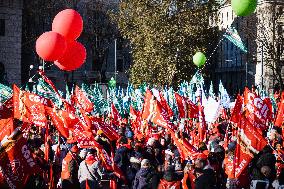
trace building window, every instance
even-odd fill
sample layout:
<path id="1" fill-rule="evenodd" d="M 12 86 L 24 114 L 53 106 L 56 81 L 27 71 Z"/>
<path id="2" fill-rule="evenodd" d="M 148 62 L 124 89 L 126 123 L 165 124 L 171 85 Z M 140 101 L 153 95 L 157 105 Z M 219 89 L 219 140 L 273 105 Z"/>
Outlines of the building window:
<path id="1" fill-rule="evenodd" d="M 5 36 L 5 20 L 4 19 L 0 19 L 0 36 Z"/>
<path id="2" fill-rule="evenodd" d="M 119 72 L 123 72 L 124 70 L 124 66 L 123 59 L 118 59 L 117 62 L 117 71 Z"/>
<path id="3" fill-rule="evenodd" d="M 229 12 L 227 12 L 227 22 L 229 19 Z"/>

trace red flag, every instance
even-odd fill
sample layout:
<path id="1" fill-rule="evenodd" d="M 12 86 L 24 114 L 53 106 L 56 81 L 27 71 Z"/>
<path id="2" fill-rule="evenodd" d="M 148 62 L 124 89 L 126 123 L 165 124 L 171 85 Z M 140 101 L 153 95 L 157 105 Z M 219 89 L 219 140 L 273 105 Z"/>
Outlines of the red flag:
<path id="1" fill-rule="evenodd" d="M 10 98 L 10 99 L 6 101 L 6 102 L 1 105 L 0 106 L 0 119 L 7 119 L 11 117 L 13 117 L 13 98 Z"/>
<path id="2" fill-rule="evenodd" d="M 106 136 L 110 141 L 115 141 L 119 139 L 120 137 L 116 130 L 112 128 L 109 124 L 105 122 L 100 118 L 96 118 L 92 116 L 89 118 L 91 119 L 92 125 L 96 127 L 96 131 L 97 130 L 101 129 Z"/>
<path id="3" fill-rule="evenodd" d="M 44 151 L 45 155 L 44 153 L 44 158 L 48 163 L 49 158 L 50 146 L 48 143 L 49 143 L 49 128 L 48 124 L 47 124 L 45 132 L 45 137 L 44 135 L 45 139 L 44 137 L 45 143 L 45 147 Z"/>
<path id="4" fill-rule="evenodd" d="M 42 76 L 42 77 L 47 84 L 49 84 L 54 91 L 55 92 L 56 92 L 59 97 L 61 97 L 58 91 L 53 83 L 45 74 L 41 69 L 40 71 L 37 72 Z"/>
<path id="5" fill-rule="evenodd" d="M 199 112 L 198 106 L 195 105 L 190 99 L 186 99 L 187 105 L 187 113 L 189 118 L 198 118 Z"/>
<path id="6" fill-rule="evenodd" d="M 175 96 L 179 112 L 179 116 L 180 120 L 182 118 L 187 118 L 187 104 L 186 99 L 177 93 L 175 91 Z"/>
<path id="7" fill-rule="evenodd" d="M 112 114 L 113 123 L 116 125 L 120 125 L 120 124 L 122 120 L 122 119 L 118 111 L 113 103 L 112 102 L 111 109 L 111 116 Z"/>
<path id="8" fill-rule="evenodd" d="M 87 177 L 86 180 L 86 184 L 85 189 L 91 189 L 89 186 Z"/>
<path id="9" fill-rule="evenodd" d="M 35 94 L 24 91 L 22 91 L 15 85 L 13 85 L 13 89 L 14 91 L 13 95 L 14 111 L 14 118 L 21 120 L 24 122 L 29 122 L 34 124 L 38 126 L 45 127 L 47 123 L 47 120 L 45 114 L 45 106 L 51 106 L 51 102 L 47 99 L 41 97 Z"/>
<path id="10" fill-rule="evenodd" d="M 64 124 L 64 117 L 63 113 L 65 113 L 61 110 L 57 110 L 53 108 L 45 107 L 46 109 L 46 111 L 49 116 L 50 117 L 53 124 L 57 129 L 62 136 L 66 138 L 70 137 L 69 136 L 69 133 L 67 125 Z"/>
<path id="11" fill-rule="evenodd" d="M 13 122 L 13 118 L 9 118 L 7 119 L 0 119 L 0 142 L 5 136 L 9 136 L 15 129 L 15 127 Z"/>
<path id="12" fill-rule="evenodd" d="M 117 184 L 115 180 L 111 179 L 110 180 L 110 189 L 117 189 Z"/>
<path id="13" fill-rule="evenodd" d="M 256 93 L 252 92 L 250 92 L 248 88 L 245 88 L 244 97 L 244 103 L 246 106 L 246 116 L 251 123 L 258 128 L 262 129 L 263 130 L 267 128 L 266 125 L 266 121 L 268 121 L 272 116 L 272 112 L 270 112 L 269 105 L 259 97 Z"/>
<path id="14" fill-rule="evenodd" d="M 169 117 L 172 117 L 174 114 L 172 110 L 165 99 L 162 93 L 160 92 L 159 94 L 160 98 L 160 102 L 162 106 L 167 112 Z"/>
<path id="15" fill-rule="evenodd" d="M 200 103 L 199 104 L 198 106 L 199 110 L 199 123 L 198 128 L 199 138 L 200 142 L 204 141 L 207 128 L 206 127 L 205 119 L 204 110 Z"/>
<path id="16" fill-rule="evenodd" d="M 134 132 L 136 133 L 140 130 L 139 129 L 141 123 L 139 118 L 140 118 L 139 114 L 130 104 L 129 119 L 131 121 L 131 125 Z"/>
<path id="17" fill-rule="evenodd" d="M 244 117 L 241 120 L 241 124 L 237 127 L 239 127 L 238 132 L 240 139 L 251 151 L 257 154 L 260 151 L 267 145 L 267 141 L 266 140 L 262 135 L 261 131 L 255 127 Z"/>
<path id="18" fill-rule="evenodd" d="M 242 97 L 239 95 L 238 95 L 236 100 L 234 108 L 232 112 L 232 115 L 230 120 L 235 123 L 239 123 L 241 119 L 241 115 L 242 103 Z"/>
<path id="19" fill-rule="evenodd" d="M 85 93 L 87 92 L 82 91 L 77 85 L 75 88 L 75 98 L 76 96 L 75 101 L 77 106 L 88 112 L 92 112 L 94 105 L 89 99 L 87 94 Z"/>
<path id="20" fill-rule="evenodd" d="M 225 170 L 227 174 L 231 177 L 238 178 L 245 169 L 250 162 L 253 157 L 253 153 L 257 154 L 260 151 L 267 145 L 267 141 L 265 139 L 261 134 L 258 129 L 251 124 L 245 117 L 242 117 L 240 124 L 239 123 L 237 146 L 236 145 L 235 155 L 233 159 L 229 159 L 227 160 Z"/>
<path id="21" fill-rule="evenodd" d="M 14 188 L 21 189 L 25 187 L 25 184 L 29 176 L 30 175 L 35 173 L 39 174 L 40 169 L 39 168 L 36 163 L 35 159 L 33 157 L 31 152 L 26 144 L 27 142 L 25 138 L 21 137 L 21 138 L 17 140 L 14 144 L 10 145 L 6 148 L 4 152 L 1 153 L 0 158 L 0 172 L 3 176 L 4 180 L 10 188 Z"/>
<path id="22" fill-rule="evenodd" d="M 147 89 L 145 97 L 143 109 L 142 114 L 142 118 L 149 121 L 153 115 L 152 116 L 155 103 L 154 97 L 151 91 Z"/>
<path id="23" fill-rule="evenodd" d="M 284 119 L 284 92 L 282 92 L 282 95 L 280 104 L 278 109 L 277 114 L 275 121 L 275 125 L 279 127 L 281 127 L 283 125 Z"/>
<path id="24" fill-rule="evenodd" d="M 171 123 L 170 120 L 170 119 L 166 111 L 167 110 L 164 110 L 160 103 L 157 100 L 154 106 L 154 108 L 153 115 L 151 121 L 155 124 L 156 124 L 166 129 L 170 129 L 170 130 L 174 131 L 176 130 L 176 126 Z"/>
<path id="25" fill-rule="evenodd" d="M 179 152 L 181 156 L 181 159 L 185 160 L 188 157 L 193 157 L 197 152 L 197 151 L 194 146 L 193 147 L 190 143 L 183 139 L 178 139 L 173 132 L 171 132 L 171 136 L 173 140 L 175 145 L 176 145 Z"/>
<path id="26" fill-rule="evenodd" d="M 235 159 L 230 163 L 235 163 L 235 167 L 234 165 L 229 166 L 227 171 L 230 171 L 235 173 L 235 178 L 238 178 L 244 170 L 245 170 L 252 159 L 253 158 L 253 154 L 247 149 L 247 147 L 239 143 L 238 142 L 236 147 L 235 154 Z"/>

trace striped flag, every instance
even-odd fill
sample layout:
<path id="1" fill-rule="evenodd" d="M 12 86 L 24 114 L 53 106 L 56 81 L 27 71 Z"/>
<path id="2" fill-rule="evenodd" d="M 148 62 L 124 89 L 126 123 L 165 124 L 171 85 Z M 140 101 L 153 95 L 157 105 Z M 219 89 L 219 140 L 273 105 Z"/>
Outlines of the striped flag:
<path id="1" fill-rule="evenodd" d="M 242 40 L 239 34 L 238 35 L 238 31 L 233 27 L 228 27 L 223 36 L 225 37 L 235 45 L 240 48 L 243 52 L 247 53 L 247 49 L 243 42 L 242 41 Z"/>
<path id="2" fill-rule="evenodd" d="M 12 97 L 12 92 L 13 92 L 11 88 L 0 83 L 0 103 L 4 103 L 4 102 Z"/>

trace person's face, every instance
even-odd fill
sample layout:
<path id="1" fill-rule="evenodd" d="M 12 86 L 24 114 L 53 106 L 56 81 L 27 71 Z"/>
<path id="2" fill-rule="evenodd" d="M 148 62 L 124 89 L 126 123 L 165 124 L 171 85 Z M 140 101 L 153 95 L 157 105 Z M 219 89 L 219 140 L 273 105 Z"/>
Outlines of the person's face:
<path id="1" fill-rule="evenodd" d="M 165 147 L 166 143 L 165 139 L 161 139 L 161 140 L 160 142 L 163 147 L 164 145 Z"/>
<path id="2" fill-rule="evenodd" d="M 194 163 L 196 169 L 197 168 L 203 169 L 205 166 L 205 160 L 199 158 L 197 159 L 196 159 Z"/>

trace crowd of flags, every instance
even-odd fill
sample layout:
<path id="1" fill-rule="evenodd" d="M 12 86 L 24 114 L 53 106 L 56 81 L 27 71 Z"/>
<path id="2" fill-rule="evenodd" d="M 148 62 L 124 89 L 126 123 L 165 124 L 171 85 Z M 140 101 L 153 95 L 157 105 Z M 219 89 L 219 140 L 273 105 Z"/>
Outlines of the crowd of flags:
<path id="1" fill-rule="evenodd" d="M 182 160 L 193 158 L 196 154 L 200 142 L 207 142 L 211 131 L 220 118 L 228 123 L 224 140 L 224 148 L 232 139 L 234 135 L 237 139 L 237 145 L 235 159 L 232 164 L 226 172 L 237 178 L 249 163 L 255 153 L 259 152 L 268 142 L 261 133 L 268 130 L 272 124 L 283 128 L 284 102 L 284 94 L 278 104 L 274 97 L 266 95 L 261 96 L 245 87 L 244 93 L 238 95 L 236 99 L 231 99 L 220 80 L 218 96 L 214 94 L 212 81 L 207 92 L 204 86 L 204 79 L 198 71 L 189 82 L 183 81 L 176 91 L 172 87 L 156 88 L 144 84 L 136 88 L 129 83 L 126 89 L 118 87 L 109 87 L 104 90 L 97 84 L 91 86 L 87 84 L 74 85 L 71 90 L 67 86 L 65 93 L 59 91 L 48 77 L 43 72 L 39 70 L 39 78 L 33 88 L 22 89 L 13 84 L 12 88 L 0 84 L 0 138 L 1 142 L 0 153 L 0 183 L 4 181 L 12 188 L 21 188 L 20 183 L 24 183 L 27 176 L 38 171 L 38 168 L 26 145 L 26 139 L 21 135 L 15 140 L 15 131 L 23 132 L 28 130 L 32 125 L 46 129 L 45 136 L 48 137 L 50 128 L 54 127 L 62 137 L 69 140 L 74 139 L 79 142 L 81 148 L 96 148 L 107 170 L 112 171 L 120 178 L 124 178 L 122 173 L 114 163 L 112 157 L 95 140 L 95 133 L 101 129 L 111 142 L 119 140 L 118 128 L 125 124 L 129 124 L 135 134 L 141 133 L 147 136 L 152 136 L 154 132 L 162 135 L 166 133 L 170 134 L 181 155 Z M 179 131 L 188 134 L 189 138 L 179 138 L 174 134 Z M 48 161 L 48 154 L 45 159 Z"/>

